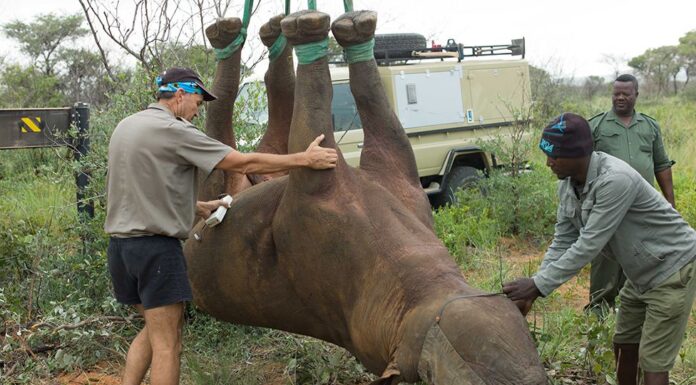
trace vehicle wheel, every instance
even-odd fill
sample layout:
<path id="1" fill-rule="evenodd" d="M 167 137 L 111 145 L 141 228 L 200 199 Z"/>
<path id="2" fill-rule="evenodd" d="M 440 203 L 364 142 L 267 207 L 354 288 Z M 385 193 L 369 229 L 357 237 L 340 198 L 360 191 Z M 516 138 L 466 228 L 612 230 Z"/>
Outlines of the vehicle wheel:
<path id="1" fill-rule="evenodd" d="M 480 177 L 477 169 L 469 166 L 460 166 L 452 169 L 447 177 L 443 190 L 436 197 L 433 202 L 433 204 L 436 208 L 448 205 L 453 205 L 458 204 L 457 191 L 474 186 L 476 182 Z"/>
<path id="2" fill-rule="evenodd" d="M 383 59 L 387 57 L 395 59 L 406 58 L 411 58 L 412 51 L 426 48 L 427 45 L 425 37 L 419 34 L 413 33 L 405 33 L 401 34 L 376 34 L 375 37 L 374 53 L 376 59 Z"/>

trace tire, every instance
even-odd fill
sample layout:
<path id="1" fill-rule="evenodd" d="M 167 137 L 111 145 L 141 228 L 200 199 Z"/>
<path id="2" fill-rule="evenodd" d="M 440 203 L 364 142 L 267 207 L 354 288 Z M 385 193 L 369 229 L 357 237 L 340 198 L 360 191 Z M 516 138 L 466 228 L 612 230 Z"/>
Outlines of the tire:
<path id="1" fill-rule="evenodd" d="M 425 49 L 427 45 L 425 37 L 419 34 L 413 33 L 405 33 L 401 34 L 376 34 L 375 37 L 374 53 L 376 59 L 383 59 L 387 58 L 394 59 L 412 58 L 412 51 L 416 50 Z"/>
<path id="2" fill-rule="evenodd" d="M 476 168 L 468 166 L 459 166 L 453 168 L 448 175 L 442 191 L 436 197 L 433 202 L 434 206 L 439 208 L 448 205 L 454 205 L 458 204 L 457 191 L 467 188 L 474 187 L 480 176 Z"/>

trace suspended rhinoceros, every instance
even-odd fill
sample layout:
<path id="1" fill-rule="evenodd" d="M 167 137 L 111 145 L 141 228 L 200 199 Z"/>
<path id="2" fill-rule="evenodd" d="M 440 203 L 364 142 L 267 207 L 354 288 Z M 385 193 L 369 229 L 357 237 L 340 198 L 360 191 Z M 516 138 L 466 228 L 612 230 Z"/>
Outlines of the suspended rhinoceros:
<path id="1" fill-rule="evenodd" d="M 236 196 L 223 224 L 213 228 L 194 227 L 201 240 L 189 240 L 184 247 L 196 304 L 220 320 L 284 330 L 318 338 L 346 348 L 371 372 L 380 377 L 375 384 L 424 381 L 430 384 L 471 384 L 540 385 L 547 381 L 524 318 L 507 298 L 488 295 L 466 284 L 461 272 L 434 231 L 431 208 L 419 182 L 413 153 L 401 124 L 389 106 L 374 59 L 350 63 L 350 85 L 366 135 L 359 168 L 350 167 L 340 155 L 337 167 L 331 170 L 296 169 L 283 176 L 252 186 L 244 175 L 226 175 L 215 183 L 208 183 L 203 195 L 213 196 L 225 190 Z M 269 128 L 259 148 L 269 152 L 301 152 L 319 133 L 327 136 L 321 146 L 334 147 L 331 113 L 332 86 L 326 57 L 298 66 L 295 80 L 291 44 L 271 63 L 265 79 L 269 102 Z M 220 99 L 209 104 L 207 121 L 208 133 L 232 145 L 231 108 L 239 82 L 239 52 L 218 62 L 213 91 Z M 314 11 L 306 11 L 273 18 L 260 29 L 263 42 L 269 47 L 283 33 L 295 47 L 326 39 L 329 29 L 329 15 Z M 343 47 L 356 46 L 373 38 L 377 14 L 367 11 L 346 13 L 332 24 L 333 35 Z M 238 19 L 220 20 L 206 30 L 212 46 L 222 48 L 234 39 L 242 26 Z"/>

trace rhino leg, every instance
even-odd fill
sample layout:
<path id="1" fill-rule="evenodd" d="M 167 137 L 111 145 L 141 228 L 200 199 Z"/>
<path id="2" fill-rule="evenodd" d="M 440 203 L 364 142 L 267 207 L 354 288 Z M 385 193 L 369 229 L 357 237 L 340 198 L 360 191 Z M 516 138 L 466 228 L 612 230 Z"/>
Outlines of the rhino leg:
<path id="1" fill-rule="evenodd" d="M 228 58 L 218 61 L 212 88 L 212 91 L 219 99 L 207 103 L 206 133 L 210 136 L 236 149 L 236 144 L 232 122 L 234 102 L 239 88 L 240 72 L 241 48 Z M 204 200 L 212 199 L 224 192 L 234 195 L 250 186 L 250 182 L 244 174 L 216 170 L 206 180 L 202 181 L 199 191 L 199 199 Z M 227 18 L 218 20 L 206 28 L 206 36 L 213 47 L 220 49 L 229 45 L 238 35 L 243 24 L 239 18 Z"/>
<path id="2" fill-rule="evenodd" d="M 420 183 L 415 160 L 409 141 L 401 124 L 390 106 L 382 85 L 375 60 L 370 60 L 349 64 L 350 85 L 362 123 L 364 132 L 364 147 L 361 154 L 360 169 L 366 172 L 374 180 L 400 199 L 419 219 L 423 223 L 432 228 L 433 222 L 430 205 Z M 349 47 L 373 39 L 378 15 L 372 11 L 357 11 L 344 14 L 332 23 L 333 34 L 340 46 Z"/>
<path id="3" fill-rule="evenodd" d="M 292 52 L 292 45 L 288 43 L 279 57 L 271 61 L 264 78 L 267 93 L 269 114 L 268 127 L 256 150 L 263 153 L 282 154 L 288 154 L 288 139 L 293 110 L 294 99 L 295 77 Z M 271 47 L 281 35 L 280 22 L 286 15 L 278 15 L 273 17 L 260 28 L 260 36 L 264 46 Z M 276 177 L 287 174 L 286 172 L 264 175 L 249 175 L 254 184 Z"/>
<path id="4" fill-rule="evenodd" d="M 304 151 L 309 144 L 320 134 L 324 134 L 325 138 L 321 144 L 325 147 L 335 147 L 332 125 L 331 112 L 332 88 L 327 58 L 323 57 L 311 63 L 298 65 L 292 120 L 289 137 L 288 148 L 290 153 Z M 327 37 L 330 24 L 329 15 L 314 11 L 300 11 L 284 18 L 281 22 L 282 32 L 296 49 L 300 46 L 321 41 Z M 339 156 L 337 169 L 320 171 L 303 168 L 291 170 L 288 191 L 300 191 L 312 195 L 327 191 L 333 188 L 337 170 L 348 168 L 344 160 Z"/>

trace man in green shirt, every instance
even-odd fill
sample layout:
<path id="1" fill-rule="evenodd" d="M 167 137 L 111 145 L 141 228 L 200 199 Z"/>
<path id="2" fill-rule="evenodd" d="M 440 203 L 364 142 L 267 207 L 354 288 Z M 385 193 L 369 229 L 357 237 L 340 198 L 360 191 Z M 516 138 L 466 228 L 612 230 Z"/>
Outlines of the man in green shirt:
<path id="1" fill-rule="evenodd" d="M 564 113 L 544 129 L 540 145 L 547 157 L 547 164 L 560 180 L 558 189 L 559 201 L 554 238 L 537 273 L 531 278 L 523 278 L 504 284 L 503 290 L 525 315 L 539 296 L 546 296 L 577 273 L 606 247 L 610 248 L 618 263 L 626 273 L 627 281 L 620 293 L 620 308 L 618 312 L 614 340 L 614 350 L 617 362 L 617 378 L 620 385 L 636 385 L 639 367 L 644 373 L 645 385 L 668 385 L 670 371 L 681 346 L 696 291 L 696 232 L 685 222 L 677 211 L 635 170 L 619 159 L 601 152 L 593 152 L 590 128 L 586 120 L 577 115 Z"/>
<path id="2" fill-rule="evenodd" d="M 593 136 L 595 151 L 601 151 L 621 159 L 632 167 L 652 186 L 656 179 L 665 198 L 673 207 L 675 206 L 671 167 L 675 163 L 669 159 L 665 150 L 659 126 L 653 118 L 635 111 L 634 107 L 639 93 L 637 80 L 633 75 L 625 74 L 619 76 L 613 84 L 612 101 L 612 110 L 592 117 L 589 121 Z M 615 299 L 625 281 L 625 276 L 621 268 L 608 248 L 598 255 L 591 265 L 590 284 L 590 302 L 586 308 L 602 312 L 615 307 Z"/>

